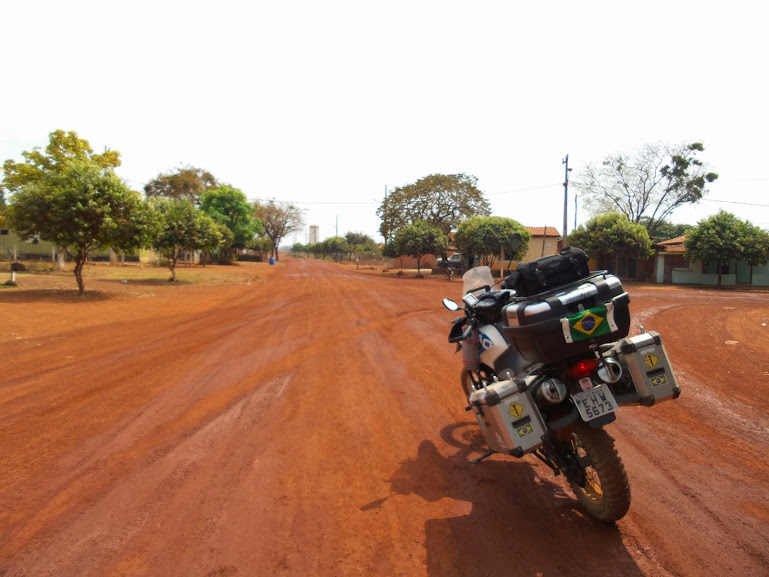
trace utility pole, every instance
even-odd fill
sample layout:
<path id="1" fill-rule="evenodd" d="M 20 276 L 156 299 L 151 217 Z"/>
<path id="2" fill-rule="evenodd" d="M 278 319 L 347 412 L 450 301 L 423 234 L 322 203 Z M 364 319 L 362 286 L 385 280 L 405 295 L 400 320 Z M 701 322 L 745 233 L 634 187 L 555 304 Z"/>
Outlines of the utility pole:
<path id="1" fill-rule="evenodd" d="M 388 185 L 385 185 L 385 197 L 384 206 L 385 210 L 383 213 L 383 223 L 385 231 L 383 235 L 384 241 L 384 245 L 386 246 L 388 241 L 389 231 L 386 220 L 387 218 L 386 210 L 387 206 L 388 190 Z"/>
<path id="2" fill-rule="evenodd" d="M 577 227 L 577 215 L 578 207 L 577 203 L 578 199 L 578 195 L 575 195 L 574 202 L 574 207 L 575 205 L 574 212 L 574 225 L 573 229 L 574 231 Z"/>
<path id="3" fill-rule="evenodd" d="M 568 187 L 569 173 L 571 169 L 568 168 L 568 162 L 569 158 L 567 153 L 565 158 L 561 162 L 565 165 L 565 180 L 563 184 L 564 188 L 564 195 L 563 218 L 563 247 L 568 246 L 567 223 L 568 192 Z"/>

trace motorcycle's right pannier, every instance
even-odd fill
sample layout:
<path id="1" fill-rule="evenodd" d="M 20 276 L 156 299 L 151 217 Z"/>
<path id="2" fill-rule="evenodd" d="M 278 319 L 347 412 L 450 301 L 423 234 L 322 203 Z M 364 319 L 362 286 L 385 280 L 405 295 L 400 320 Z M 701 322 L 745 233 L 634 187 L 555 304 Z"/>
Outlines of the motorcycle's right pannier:
<path id="1" fill-rule="evenodd" d="M 645 406 L 652 406 L 657 403 L 678 398 L 681 392 L 674 375 L 664 346 L 660 334 L 654 331 L 650 331 L 631 337 L 625 338 L 618 343 L 620 355 L 618 359 L 623 369 L 626 382 L 630 383 L 633 389 L 629 394 L 618 395 L 617 400 L 620 404 L 635 403 Z"/>
<path id="2" fill-rule="evenodd" d="M 512 347 L 529 362 L 541 362 L 556 363 L 569 357 L 588 352 L 592 346 L 616 340 L 627 336 L 630 327 L 629 296 L 616 276 L 601 271 L 577 282 L 523 299 L 519 299 L 503 308 L 503 330 Z"/>

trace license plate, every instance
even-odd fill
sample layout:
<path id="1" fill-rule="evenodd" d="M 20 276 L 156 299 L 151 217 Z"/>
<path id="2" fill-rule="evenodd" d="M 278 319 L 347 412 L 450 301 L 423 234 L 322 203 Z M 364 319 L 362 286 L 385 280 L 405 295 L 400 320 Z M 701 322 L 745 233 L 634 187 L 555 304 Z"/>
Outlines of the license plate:
<path id="1" fill-rule="evenodd" d="M 618 409 L 618 405 L 610 390 L 604 386 L 600 386 L 571 395 L 583 420 L 588 421 L 616 411 Z"/>

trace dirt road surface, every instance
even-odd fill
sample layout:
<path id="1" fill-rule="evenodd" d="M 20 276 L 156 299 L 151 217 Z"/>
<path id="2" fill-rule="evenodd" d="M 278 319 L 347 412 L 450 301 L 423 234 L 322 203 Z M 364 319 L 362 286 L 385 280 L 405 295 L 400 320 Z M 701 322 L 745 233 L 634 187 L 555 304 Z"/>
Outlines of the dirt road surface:
<path id="1" fill-rule="evenodd" d="M 652 408 L 622 408 L 610 430 L 628 471 L 634 496 L 629 514 L 614 526 L 586 518 L 564 482 L 537 460 L 495 456 L 476 466 L 467 462 L 475 428 L 465 409 L 458 381 L 460 361 L 445 339 L 452 314 L 440 305 L 441 296 L 459 297 L 460 282 L 395 278 L 316 261 L 296 260 L 277 266 L 267 282 L 227 287 L 173 287 L 146 298 L 57 298 L 56 293 L 0 291 L 0 571 L 2 577 L 176 576 L 193 577 L 271 576 L 624 576 L 768 576 L 769 560 L 769 294 L 629 285 L 634 334 L 640 324 L 662 333 L 683 391 L 680 399 Z"/>

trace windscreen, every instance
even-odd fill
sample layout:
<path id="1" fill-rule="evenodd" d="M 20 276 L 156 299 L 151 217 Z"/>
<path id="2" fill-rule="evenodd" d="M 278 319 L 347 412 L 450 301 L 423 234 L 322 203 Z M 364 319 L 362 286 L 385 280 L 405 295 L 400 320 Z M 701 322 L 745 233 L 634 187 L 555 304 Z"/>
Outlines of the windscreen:
<path id="1" fill-rule="evenodd" d="M 491 270 L 488 266 L 479 266 L 468 270 L 463 276 L 463 295 L 477 288 L 484 286 L 492 287 L 495 282 Z"/>

